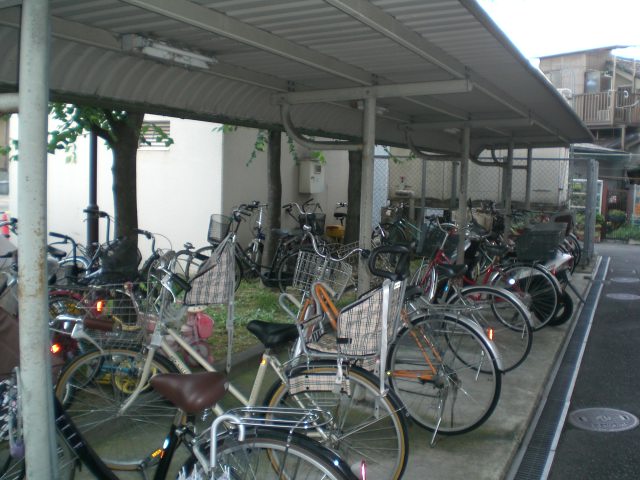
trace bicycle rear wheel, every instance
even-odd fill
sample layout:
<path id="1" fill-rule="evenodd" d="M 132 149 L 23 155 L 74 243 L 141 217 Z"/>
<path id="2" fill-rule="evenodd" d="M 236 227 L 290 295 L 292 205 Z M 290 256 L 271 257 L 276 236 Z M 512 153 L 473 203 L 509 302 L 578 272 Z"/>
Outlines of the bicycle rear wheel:
<path id="1" fill-rule="evenodd" d="M 560 293 L 559 286 L 550 273 L 542 267 L 535 265 L 514 264 L 505 268 L 498 276 L 492 280 L 492 285 L 512 292 L 530 309 L 533 330 L 537 330 L 545 326 L 550 320 L 554 318 Z"/>
<path id="2" fill-rule="evenodd" d="M 126 412 L 119 411 L 139 382 L 146 356 L 136 351 L 115 348 L 89 352 L 78 357 L 64 368 L 57 382 L 55 393 L 70 417 L 95 451 L 110 468 L 123 470 L 136 469 L 140 461 L 147 460 L 153 451 L 161 447 L 177 409 L 151 389 L 148 383 Z M 162 357 L 156 355 L 152 360 L 150 374 L 176 372 L 175 367 Z"/>
<path id="3" fill-rule="evenodd" d="M 476 322 L 483 330 L 489 339 L 496 345 L 502 361 L 503 372 L 513 370 L 526 359 L 531 349 L 533 336 L 533 331 L 530 318 L 530 313 L 524 304 L 513 294 L 505 290 L 492 287 L 479 285 L 466 287 L 461 290 L 459 296 L 455 295 L 447 302 L 452 303 L 462 303 L 473 307 L 464 314 Z"/>
<path id="4" fill-rule="evenodd" d="M 349 466 L 335 453 L 327 449 L 318 443 L 302 435 L 285 431 L 266 428 L 248 430 L 244 441 L 239 441 L 234 434 L 227 434 L 219 439 L 214 478 L 221 478 L 226 468 L 230 479 L 239 480 L 275 480 L 294 479 L 309 480 L 314 479 L 353 480 L 357 478 L 351 471 Z M 181 469 L 179 473 L 186 479 L 208 478 L 193 456 Z"/>
<path id="5" fill-rule="evenodd" d="M 315 365 L 298 369 L 290 375 L 288 385 L 277 381 L 266 396 L 265 404 L 272 407 L 319 408 L 332 414 L 333 421 L 319 430 L 310 430 L 307 434 L 335 451 L 352 467 L 359 465 L 364 460 L 367 466 L 367 473 L 372 478 L 397 479 L 401 477 L 406 465 L 408 454 L 408 440 L 406 423 L 399 400 L 393 392 L 389 391 L 387 395 L 382 396 L 379 390 L 378 379 L 367 371 L 357 367 L 350 367 L 344 370 L 344 379 L 340 391 L 333 391 L 338 372 L 336 364 L 327 366 Z M 294 393 L 290 393 L 289 385 L 303 386 Z"/>
<path id="6" fill-rule="evenodd" d="M 445 434 L 461 434 L 477 428 L 489 418 L 498 403 L 501 387 L 501 374 L 494 350 L 478 327 L 472 326 L 472 322 L 453 315 L 443 314 L 432 315 L 428 314 L 414 319 L 409 326 L 403 327 L 390 347 L 387 365 L 387 372 L 393 390 L 401 400 L 414 421 L 428 430 Z"/>

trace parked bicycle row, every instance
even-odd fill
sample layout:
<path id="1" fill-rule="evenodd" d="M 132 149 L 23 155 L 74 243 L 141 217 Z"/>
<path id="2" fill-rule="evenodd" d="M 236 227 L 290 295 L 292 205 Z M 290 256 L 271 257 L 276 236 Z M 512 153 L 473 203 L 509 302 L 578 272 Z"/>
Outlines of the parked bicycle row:
<path id="1" fill-rule="evenodd" d="M 280 303 L 294 323 L 250 322 L 248 328 L 266 348 L 249 396 L 230 384 L 229 393 L 252 412 L 259 404 L 269 407 L 265 417 L 276 421 L 281 414 L 272 407 L 320 409 L 328 413 L 329 421 L 309 427 L 306 435 L 337 452 L 355 474 L 362 465 L 373 478 L 401 478 L 408 458 L 407 416 L 431 432 L 430 443 L 435 443 L 438 434 L 459 434 L 477 428 L 489 418 L 499 401 L 502 375 L 522 364 L 531 348 L 533 332 L 551 321 L 542 321 L 543 314 L 553 308 L 552 320 L 559 321 L 557 293 L 562 284 L 547 267 L 536 264 L 501 263 L 510 248 L 485 233 L 469 235 L 469 242 L 477 244 L 466 265 L 452 266 L 453 251 L 448 249 L 458 231 L 472 232 L 473 226 L 457 229 L 434 218 L 425 228 L 420 253 L 432 249 L 422 262 L 412 261 L 415 254 L 405 245 L 384 244 L 370 251 L 357 248 L 339 255 L 324 246 L 305 217 L 300 249 L 292 253 L 286 291 L 280 294 Z M 230 222 L 213 215 L 209 226 L 210 252 L 194 269 L 175 251 L 158 252 L 143 279 L 113 288 L 129 311 L 119 310 L 114 299 L 107 301 L 107 315 L 96 315 L 97 303 L 75 301 L 76 312 L 67 310 L 55 318 L 56 325 L 68 325 L 64 333 L 84 348 L 58 375 L 55 396 L 97 453 L 112 468 L 144 468 L 155 461 L 152 454 L 166 435 L 167 421 L 175 416 L 175 407 L 150 387 L 154 374 L 186 374 L 194 364 L 207 371 L 215 370 L 205 352 L 183 337 L 182 325 L 196 325 L 205 305 L 226 304 L 229 356 L 234 336 L 234 299 L 239 251 L 237 229 L 246 207 L 233 212 Z M 366 257 L 371 273 L 385 279 L 381 286 L 363 294 L 358 300 L 339 309 L 336 304 L 353 278 L 353 258 Z M 112 444 L 142 424 L 146 440 L 126 449 L 112 449 Z M 121 337 L 128 336 L 129 344 L 98 341 L 87 329 Z M 279 378 L 261 401 L 258 397 L 268 368 Z M 537 298 L 536 291 L 551 277 L 557 304 L 551 306 L 550 294 Z M 463 288 L 464 279 L 479 278 L 478 271 L 487 283 Z M 285 347 L 289 358 L 283 362 L 276 353 Z M 180 353 L 185 350 L 193 365 L 185 361 Z M 482 255 L 492 260 L 481 266 Z M 98 290 L 92 284 L 87 292 Z"/>

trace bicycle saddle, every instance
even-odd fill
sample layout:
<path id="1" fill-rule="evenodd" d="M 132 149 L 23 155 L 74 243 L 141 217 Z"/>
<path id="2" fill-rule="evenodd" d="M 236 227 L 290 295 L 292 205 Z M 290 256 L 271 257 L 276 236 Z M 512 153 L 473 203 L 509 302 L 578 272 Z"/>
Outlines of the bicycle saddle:
<path id="1" fill-rule="evenodd" d="M 258 338 L 263 345 L 268 348 L 272 348 L 287 342 L 297 339 L 299 335 L 298 330 L 295 324 L 271 323 L 259 320 L 252 320 L 247 325 L 247 329 Z"/>
<path id="2" fill-rule="evenodd" d="M 228 385 L 226 375 L 218 372 L 204 372 L 185 375 L 176 373 L 159 374 L 152 377 L 150 383 L 155 390 L 181 410 L 188 414 L 194 414 L 214 406 L 226 393 Z"/>

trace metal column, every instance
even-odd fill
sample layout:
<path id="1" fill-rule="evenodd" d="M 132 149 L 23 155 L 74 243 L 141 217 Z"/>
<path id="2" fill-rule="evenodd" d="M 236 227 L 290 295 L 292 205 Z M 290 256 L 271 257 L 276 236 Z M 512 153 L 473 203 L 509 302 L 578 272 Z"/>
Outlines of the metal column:
<path id="1" fill-rule="evenodd" d="M 503 184 L 504 199 L 503 197 L 505 211 L 504 230 L 504 236 L 505 240 L 508 239 L 510 231 L 511 223 L 512 197 L 513 161 L 514 163 L 514 144 L 512 140 L 508 147 L 508 152 L 507 161 L 503 168 L 503 178 L 504 186 Z"/>
<path id="2" fill-rule="evenodd" d="M 48 0 L 23 0 L 22 7 L 19 82 L 19 134 L 20 162 L 18 174 L 18 217 L 20 221 L 20 234 L 18 238 L 19 262 L 19 291 L 20 349 L 22 400 L 27 473 L 26 477 L 32 479 L 57 478 L 57 458 L 55 454 L 55 430 L 53 420 L 52 385 L 49 346 L 47 295 L 46 244 L 47 229 L 46 212 L 47 189 L 46 180 L 48 102 L 49 86 L 49 59 L 50 37 Z"/>
<path id="3" fill-rule="evenodd" d="M 371 239 L 373 208 L 373 187 L 375 144 L 376 100 L 374 97 L 369 97 L 364 100 L 363 125 L 362 177 L 361 182 L 360 234 L 359 245 L 369 247 Z M 358 292 L 362 293 L 366 291 L 370 288 L 371 276 L 365 259 L 361 259 L 358 268 Z"/>
<path id="4" fill-rule="evenodd" d="M 467 216 L 468 180 L 469 173 L 470 131 L 470 127 L 465 127 L 462 133 L 462 149 L 460 161 L 460 180 L 458 214 L 457 222 L 460 227 L 464 228 L 468 224 Z M 465 239 L 466 235 L 464 230 L 459 230 L 456 264 L 464 264 Z"/>
<path id="5" fill-rule="evenodd" d="M 531 198 L 532 176 L 532 155 L 533 149 L 531 148 L 527 148 L 526 173 L 525 198 L 524 207 L 526 210 L 530 209 Z"/>
<path id="6" fill-rule="evenodd" d="M 587 160 L 587 195 L 585 207 L 584 232 L 583 252 L 582 259 L 583 263 L 588 264 L 594 256 L 594 243 L 597 206 L 597 191 L 599 171 L 599 167 L 598 162 L 594 159 Z"/>
<path id="7" fill-rule="evenodd" d="M 87 215 L 87 251 L 91 257 L 95 252 L 95 246 L 99 241 L 99 208 L 97 204 L 97 174 L 98 138 L 96 133 L 93 130 L 90 134 L 89 178 L 89 203 L 84 211 Z"/>

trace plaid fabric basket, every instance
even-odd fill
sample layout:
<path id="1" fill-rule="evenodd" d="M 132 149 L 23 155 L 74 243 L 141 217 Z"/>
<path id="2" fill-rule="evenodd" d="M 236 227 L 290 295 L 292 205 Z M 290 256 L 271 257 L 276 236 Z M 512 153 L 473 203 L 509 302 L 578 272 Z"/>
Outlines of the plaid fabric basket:
<path id="1" fill-rule="evenodd" d="M 231 301 L 234 290 L 235 282 L 235 265 L 234 244 L 230 241 L 224 241 L 219 247 L 215 249 L 208 260 L 201 265 L 198 271 L 190 283 L 191 287 L 185 298 L 185 305 L 202 305 L 227 304 Z"/>
<path id="2" fill-rule="evenodd" d="M 367 295 L 342 310 L 337 320 L 337 343 L 339 355 L 349 357 L 357 357 L 378 355 L 386 345 L 382 345 L 382 330 L 384 323 L 383 299 L 385 284 L 382 288 L 375 289 Z M 389 303 L 387 317 L 387 339 L 391 339 L 395 328 L 396 321 L 399 316 L 404 294 L 404 281 L 397 281 L 388 283 L 389 293 Z"/>

